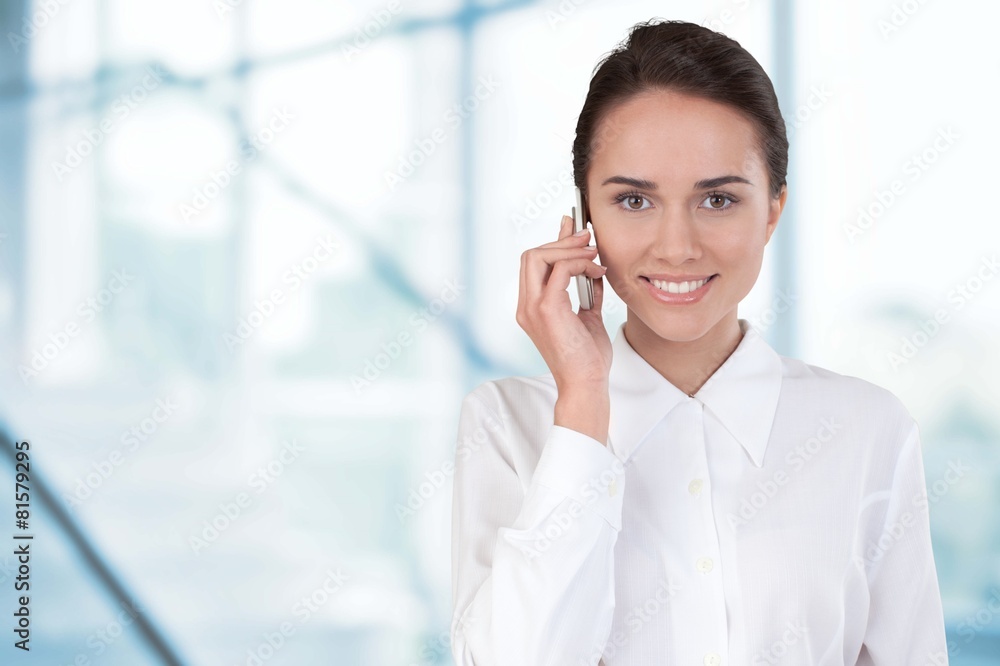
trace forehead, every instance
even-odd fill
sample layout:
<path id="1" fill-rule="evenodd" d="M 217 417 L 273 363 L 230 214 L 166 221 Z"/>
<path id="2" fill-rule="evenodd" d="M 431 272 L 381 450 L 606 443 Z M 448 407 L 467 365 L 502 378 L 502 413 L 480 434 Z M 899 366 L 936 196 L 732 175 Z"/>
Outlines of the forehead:
<path id="1" fill-rule="evenodd" d="M 730 106 L 702 98 L 672 91 L 656 90 L 642 93 L 615 107 L 609 112 L 595 132 L 595 149 L 592 155 L 590 176 L 601 179 L 613 175 L 633 175 L 661 182 L 687 185 L 702 178 L 731 174 L 742 174 L 757 184 L 752 176 L 762 173 L 762 164 L 753 125 L 741 112 Z"/>

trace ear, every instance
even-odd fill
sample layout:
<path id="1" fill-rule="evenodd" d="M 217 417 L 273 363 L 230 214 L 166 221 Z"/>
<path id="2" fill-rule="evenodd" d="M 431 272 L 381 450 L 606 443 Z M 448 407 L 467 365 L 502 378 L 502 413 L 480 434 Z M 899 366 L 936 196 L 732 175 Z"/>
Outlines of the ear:
<path id="1" fill-rule="evenodd" d="M 766 231 L 765 245 L 768 242 L 775 229 L 786 202 L 788 192 L 787 185 L 782 185 L 779 197 L 770 199 L 770 202 Z"/>

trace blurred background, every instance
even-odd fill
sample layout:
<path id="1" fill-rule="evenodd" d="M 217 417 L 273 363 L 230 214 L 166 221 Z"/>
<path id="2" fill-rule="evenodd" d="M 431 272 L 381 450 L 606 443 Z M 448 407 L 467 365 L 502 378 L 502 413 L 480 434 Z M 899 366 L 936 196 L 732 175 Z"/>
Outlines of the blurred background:
<path id="1" fill-rule="evenodd" d="M 656 16 L 689 20 L 727 33 L 755 55 L 775 82 L 791 140 L 790 196 L 757 285 L 739 309 L 781 354 L 883 385 L 902 399 L 921 426 L 934 541 L 953 665 L 1000 664 L 1000 277 L 1000 218 L 988 192 L 996 185 L 1000 132 L 996 121 L 999 5 L 968 0 L 712 1 L 486 0 L 346 2 L 2 0 L 0 12 L 0 411 L 6 544 L 0 552 L 0 587 L 8 626 L 16 609 L 14 535 L 31 533 L 31 651 L 16 650 L 10 629 L 0 650 L 4 664 L 344 664 L 405 665 L 449 664 L 451 471 L 461 397 L 485 379 L 548 371 L 515 319 L 520 252 L 556 238 L 559 217 L 572 206 L 571 144 L 593 67 L 636 23 Z M 30 442 L 30 525 L 14 528 L 14 444 Z M 604 312 L 609 331 L 626 319 L 624 306 L 608 293 Z"/>

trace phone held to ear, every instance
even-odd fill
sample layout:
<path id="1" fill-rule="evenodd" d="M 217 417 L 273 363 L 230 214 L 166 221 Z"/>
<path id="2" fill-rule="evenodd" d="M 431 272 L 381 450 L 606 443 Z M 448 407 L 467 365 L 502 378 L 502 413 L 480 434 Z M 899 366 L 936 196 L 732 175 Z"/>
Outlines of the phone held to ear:
<path id="1" fill-rule="evenodd" d="M 581 309 L 592 309 L 594 301 L 593 282 L 593 278 L 583 275 L 577 275 L 576 279 Z M 585 228 L 588 221 L 582 193 L 579 187 L 575 187 L 576 206 L 573 207 L 574 233 L 581 231 Z"/>

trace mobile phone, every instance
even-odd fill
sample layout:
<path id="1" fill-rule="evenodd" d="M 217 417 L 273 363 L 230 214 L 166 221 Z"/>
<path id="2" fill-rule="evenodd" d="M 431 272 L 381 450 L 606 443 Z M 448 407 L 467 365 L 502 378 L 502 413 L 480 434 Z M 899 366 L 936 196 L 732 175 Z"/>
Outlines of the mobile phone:
<path id="1" fill-rule="evenodd" d="M 577 275 L 576 280 L 580 305 L 580 309 L 591 309 L 594 303 L 593 278 L 583 275 Z M 575 198 L 576 204 L 573 208 L 574 233 L 581 231 L 584 229 L 589 221 L 582 193 L 579 187 L 575 187 Z"/>

